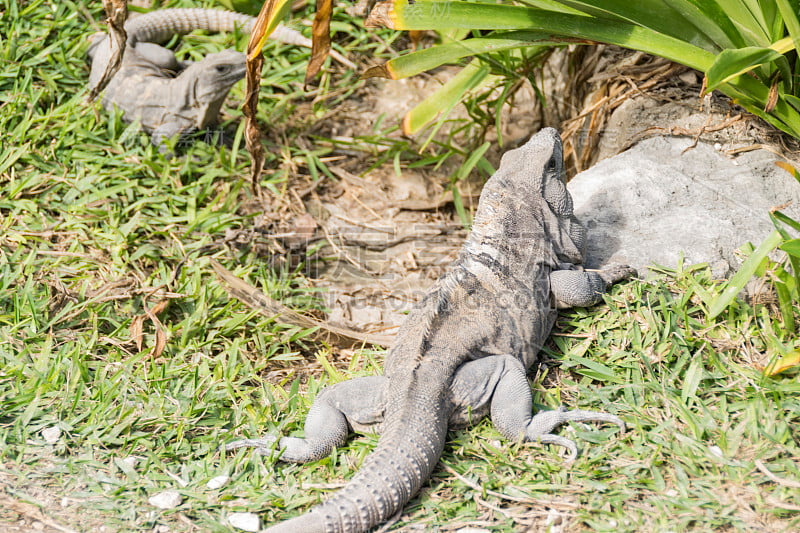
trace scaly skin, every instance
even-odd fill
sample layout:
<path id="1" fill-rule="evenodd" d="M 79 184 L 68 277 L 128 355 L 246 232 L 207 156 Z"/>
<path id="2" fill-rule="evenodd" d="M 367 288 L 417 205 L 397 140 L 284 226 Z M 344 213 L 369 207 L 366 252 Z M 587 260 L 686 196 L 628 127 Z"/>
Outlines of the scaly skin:
<path id="1" fill-rule="evenodd" d="M 103 104 L 106 109 L 120 108 L 127 122 L 138 121 L 145 130 L 153 134 L 153 143 L 163 147 L 163 140 L 190 130 L 208 127 L 216 122 L 219 110 L 233 84 L 245 76 L 245 54 L 231 50 L 209 55 L 203 60 L 194 64 L 178 61 L 173 52 L 159 45 L 175 35 L 185 34 L 195 30 L 250 32 L 255 21 L 255 17 L 223 10 L 190 8 L 155 10 L 126 22 L 127 42 L 122 65 L 105 90 Z M 106 34 L 96 34 L 88 52 L 92 65 L 89 84 L 92 88 L 98 83 L 110 58 L 110 42 Z M 279 25 L 269 38 L 297 46 L 311 47 L 311 41 L 295 30 Z M 353 64 L 339 54 L 332 52 L 334 58 L 355 69 Z"/>
<path id="2" fill-rule="evenodd" d="M 635 274 L 629 267 L 615 267 L 598 272 L 582 271 L 585 232 L 572 213 L 572 202 L 562 179 L 561 141 L 556 131 L 548 128 L 533 136 L 527 144 L 504 155 L 500 168 L 483 189 L 471 234 L 454 264 L 408 317 L 386 359 L 385 375 L 351 380 L 327 388 L 318 396 L 306 420 L 306 438 L 274 437 L 233 442 L 225 448 L 254 447 L 266 455 L 278 444 L 283 460 L 302 462 L 320 459 L 345 442 L 349 430 L 380 426 L 382 433 L 377 446 L 354 478 L 325 502 L 298 517 L 268 528 L 265 532 L 352 533 L 368 531 L 400 511 L 431 474 L 442 453 L 448 427 L 466 424 L 489 413 L 497 429 L 509 439 L 558 444 L 569 449 L 571 459 L 578 453 L 575 443 L 551 432 L 566 421 L 594 421 L 614 423 L 624 430 L 624 423 L 616 416 L 597 412 L 559 409 L 532 414 L 532 399 L 526 373 L 553 326 L 557 307 L 597 304 L 608 285 Z"/>

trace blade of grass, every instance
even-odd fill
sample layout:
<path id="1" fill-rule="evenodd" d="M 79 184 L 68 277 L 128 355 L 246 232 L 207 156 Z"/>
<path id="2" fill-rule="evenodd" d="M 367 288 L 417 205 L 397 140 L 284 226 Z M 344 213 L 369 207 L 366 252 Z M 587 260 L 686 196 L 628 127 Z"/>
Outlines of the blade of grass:
<path id="1" fill-rule="evenodd" d="M 727 82 L 760 66 L 774 62 L 782 57 L 783 51 L 779 51 L 771 47 L 767 48 L 755 47 L 722 50 L 706 73 L 706 91 L 711 91 L 717 88 L 722 84 Z M 791 39 L 787 38 L 781 44 L 791 43 Z"/>
<path id="2" fill-rule="evenodd" d="M 436 91 L 408 112 L 403 119 L 403 132 L 408 135 L 418 132 L 433 121 L 439 116 L 446 117 L 461 100 L 465 93 L 477 87 L 486 81 L 489 75 L 489 68 L 477 61 L 472 61 L 454 77 L 449 80 Z"/>
<path id="3" fill-rule="evenodd" d="M 374 9 L 367 22 L 374 24 L 382 24 L 394 29 L 405 30 L 428 30 L 442 27 L 478 30 L 489 28 L 496 30 L 516 30 L 539 31 L 562 37 L 573 38 L 578 34 L 582 38 L 632 48 L 664 57 L 699 70 L 705 71 L 713 62 L 714 55 L 706 50 L 675 38 L 628 22 L 585 17 L 562 13 L 545 12 L 539 9 L 505 5 L 483 4 L 454 1 L 430 1 L 420 0 L 410 5 L 404 0 L 388 0 Z"/>
<path id="4" fill-rule="evenodd" d="M 391 60 L 381 65 L 370 68 L 362 74 L 364 78 L 375 77 L 383 77 L 393 79 L 399 79 L 411 76 L 457 60 L 465 57 L 479 54 L 532 46 L 550 46 L 562 44 L 560 40 L 550 39 L 548 34 L 543 32 L 525 31 L 496 32 L 489 36 L 448 43 L 410 53 Z"/>
<path id="5" fill-rule="evenodd" d="M 770 252 L 773 250 L 782 242 L 783 238 L 779 232 L 775 230 L 764 240 L 744 262 L 739 269 L 734 275 L 725 285 L 724 289 L 717 298 L 712 301 L 708 310 L 708 317 L 712 319 L 721 314 L 741 291 Z"/>
<path id="6" fill-rule="evenodd" d="M 696 17 L 697 11 L 692 5 L 686 2 L 671 2 L 660 0 L 642 0 L 635 2 L 623 0 L 585 1 L 575 0 L 564 0 L 565 4 L 590 14 L 603 18 L 619 20 L 641 26 L 662 34 L 671 36 L 710 51 L 715 52 L 720 50 L 720 42 L 709 37 L 705 32 L 701 31 L 694 24 L 694 20 L 708 20 L 703 17 Z M 726 36 L 717 27 L 711 26 L 708 30 L 714 30 L 716 36 Z M 675 9 L 675 4 L 684 9 Z M 685 18 L 684 13 L 690 17 Z"/>
<path id="7" fill-rule="evenodd" d="M 787 0 L 776 0 L 776 3 L 780 12 L 787 30 L 793 41 L 794 49 L 797 50 L 800 45 L 800 21 L 798 18 L 797 5 L 792 6 Z"/>
<path id="8" fill-rule="evenodd" d="M 681 14 L 684 20 L 692 24 L 703 33 L 717 46 L 721 48 L 737 48 L 749 45 L 736 26 L 715 1 L 703 0 L 665 0 L 673 9 Z"/>

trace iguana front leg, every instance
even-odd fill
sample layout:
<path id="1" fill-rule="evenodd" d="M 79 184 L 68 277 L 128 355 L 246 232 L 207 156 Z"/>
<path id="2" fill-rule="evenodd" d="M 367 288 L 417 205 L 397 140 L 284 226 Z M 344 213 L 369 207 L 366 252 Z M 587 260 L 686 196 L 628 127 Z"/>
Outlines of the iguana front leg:
<path id="1" fill-rule="evenodd" d="M 509 439 L 560 445 L 569 450 L 569 461 L 577 457 L 577 446 L 572 440 L 551 433 L 555 428 L 569 421 L 594 422 L 604 422 L 616 424 L 624 431 L 625 425 L 621 419 L 611 414 L 591 411 L 561 409 L 540 412 L 532 417 L 532 397 L 524 365 L 516 358 L 510 355 L 499 355 L 485 357 L 462 365 L 457 372 L 450 389 L 451 399 L 456 408 L 452 419 L 455 423 L 466 421 L 472 412 L 477 415 L 489 409 L 493 424 L 499 432 Z"/>
<path id="2" fill-rule="evenodd" d="M 371 427 L 375 428 L 382 422 L 385 402 L 384 395 L 386 380 L 383 376 L 369 376 L 346 381 L 327 387 L 317 396 L 306 418 L 304 438 L 267 436 L 257 439 L 245 439 L 228 443 L 225 447 L 226 451 L 244 447 L 255 448 L 260 455 L 268 455 L 272 453 L 277 441 L 281 460 L 289 462 L 308 462 L 321 459 L 329 455 L 335 447 L 342 446 L 346 441 L 351 429 L 363 431 Z"/>
<path id="3" fill-rule="evenodd" d="M 592 306 L 602 300 L 602 296 L 610 285 L 636 275 L 636 271 L 631 267 L 619 265 L 615 265 L 599 271 L 569 270 L 556 270 L 550 273 L 550 288 L 556 303 L 557 308 L 582 307 Z"/>

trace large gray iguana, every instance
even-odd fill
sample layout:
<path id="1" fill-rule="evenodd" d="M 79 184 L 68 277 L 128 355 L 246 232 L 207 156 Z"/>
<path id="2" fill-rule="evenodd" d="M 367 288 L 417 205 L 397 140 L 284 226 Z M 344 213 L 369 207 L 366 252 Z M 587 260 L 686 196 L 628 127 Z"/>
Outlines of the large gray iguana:
<path id="1" fill-rule="evenodd" d="M 191 130 L 208 128 L 217 121 L 220 109 L 231 87 L 245 76 L 245 54 L 230 49 L 211 54 L 197 62 L 179 61 L 172 51 L 160 45 L 174 36 L 189 33 L 195 30 L 220 31 L 233 31 L 237 28 L 246 33 L 251 31 L 255 18 L 247 15 L 223 10 L 195 8 L 154 10 L 126 22 L 127 41 L 121 67 L 107 85 L 102 102 L 106 109 L 120 108 L 126 122 L 138 121 L 145 130 L 152 134 L 153 143 L 161 147 L 164 140 Z M 90 87 L 96 86 L 105 71 L 111 55 L 111 41 L 105 33 L 95 34 L 88 51 L 91 62 Z M 295 30 L 279 25 L 269 37 L 282 42 L 311 48 L 311 41 Z M 332 57 L 352 67 L 356 67 L 339 53 L 331 52 Z"/>
<path id="2" fill-rule="evenodd" d="M 504 154 L 499 170 L 484 186 L 471 233 L 456 261 L 408 317 L 387 356 L 384 376 L 365 377 L 338 383 L 323 390 L 316 399 L 305 422 L 305 438 L 269 437 L 231 442 L 225 448 L 255 447 L 260 453 L 269 454 L 277 443 L 282 461 L 306 462 L 321 459 L 346 441 L 349 431 L 380 427 L 380 441 L 351 481 L 329 499 L 305 514 L 268 528 L 266 532 L 347 533 L 367 531 L 396 514 L 425 483 L 440 458 L 449 427 L 463 425 L 489 414 L 499 432 L 510 439 L 556 444 L 567 448 L 571 458 L 578 453 L 574 442 L 551 432 L 566 421 L 612 422 L 624 430 L 624 421 L 608 413 L 562 409 L 532 414 L 532 395 L 526 375 L 554 323 L 557 307 L 586 306 L 597 303 L 608 285 L 635 274 L 629 267 L 614 267 L 594 273 L 582 270 L 585 230 L 573 215 L 572 200 L 562 179 L 562 146 L 557 130 L 547 128 L 532 137 L 524 146 Z"/>

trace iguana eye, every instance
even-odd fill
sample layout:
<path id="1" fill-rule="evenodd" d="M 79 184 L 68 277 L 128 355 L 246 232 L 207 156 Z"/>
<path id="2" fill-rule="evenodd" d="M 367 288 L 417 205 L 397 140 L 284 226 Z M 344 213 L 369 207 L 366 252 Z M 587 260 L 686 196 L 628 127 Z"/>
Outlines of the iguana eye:
<path id="1" fill-rule="evenodd" d="M 548 163 L 547 165 L 547 169 L 548 171 L 553 172 L 557 170 L 558 164 L 557 160 L 555 158 L 551 158 Z"/>
<path id="2" fill-rule="evenodd" d="M 229 66 L 227 65 L 217 65 L 216 67 L 216 71 L 221 74 L 228 72 L 229 68 Z"/>

